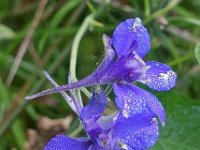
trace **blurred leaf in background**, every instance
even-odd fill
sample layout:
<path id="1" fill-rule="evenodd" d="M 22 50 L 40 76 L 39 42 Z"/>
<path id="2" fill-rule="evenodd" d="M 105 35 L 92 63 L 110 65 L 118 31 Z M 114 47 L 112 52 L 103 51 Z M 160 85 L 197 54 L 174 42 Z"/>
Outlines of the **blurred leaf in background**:
<path id="1" fill-rule="evenodd" d="M 164 94 L 159 94 L 158 97 L 162 96 L 161 97 L 163 104 L 165 107 L 167 118 L 166 127 L 162 128 L 161 129 L 160 137 L 156 145 L 151 149 L 154 150 L 169 150 L 173 149 L 180 150 L 198 150 L 200 147 L 199 143 L 200 131 L 200 127 L 199 129 L 200 123 L 199 115 L 200 113 L 200 102 L 198 101 L 193 100 L 190 98 L 182 94 L 175 92 L 171 91 Z"/>
<path id="2" fill-rule="evenodd" d="M 200 43 L 198 43 L 195 47 L 195 56 L 199 64 L 200 64 Z"/>
<path id="3" fill-rule="evenodd" d="M 15 34 L 14 31 L 13 31 L 8 27 L 2 24 L 0 24 L 0 41 L 4 39 L 9 39 L 14 38 Z"/>

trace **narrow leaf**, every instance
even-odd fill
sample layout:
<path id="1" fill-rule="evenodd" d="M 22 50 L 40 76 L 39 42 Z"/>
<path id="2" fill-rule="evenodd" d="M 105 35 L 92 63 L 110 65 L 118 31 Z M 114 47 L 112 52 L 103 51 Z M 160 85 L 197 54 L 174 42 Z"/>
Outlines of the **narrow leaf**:
<path id="1" fill-rule="evenodd" d="M 199 64 L 200 64 L 200 43 L 198 43 L 195 47 L 195 51 L 194 49 L 195 53 L 195 56 Z"/>

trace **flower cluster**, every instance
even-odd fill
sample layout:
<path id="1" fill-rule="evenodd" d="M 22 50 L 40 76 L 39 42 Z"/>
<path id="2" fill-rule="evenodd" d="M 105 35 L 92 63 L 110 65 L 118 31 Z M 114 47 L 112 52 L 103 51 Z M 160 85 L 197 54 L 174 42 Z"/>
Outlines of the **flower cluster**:
<path id="1" fill-rule="evenodd" d="M 165 122 L 165 118 L 164 109 L 158 99 L 150 93 L 131 83 L 136 82 L 143 83 L 152 89 L 158 91 L 165 91 L 171 89 L 175 84 L 177 76 L 175 72 L 168 66 L 159 62 L 151 61 L 144 62 L 143 58 L 147 54 L 150 49 L 150 40 L 148 32 L 139 18 L 128 19 L 118 25 L 113 34 L 112 38 L 105 35 L 103 37 L 105 48 L 105 56 L 102 62 L 92 74 L 77 82 L 76 83 L 68 84 L 50 89 L 26 98 L 30 99 L 49 94 L 68 90 L 83 87 L 96 85 L 113 84 L 115 96 L 115 102 L 118 108 L 118 112 L 109 116 L 103 115 L 107 102 L 107 98 L 104 90 L 94 91 L 89 104 L 82 109 L 79 116 L 85 130 L 89 137 L 87 138 L 81 138 L 75 139 L 62 135 L 58 135 L 49 141 L 45 148 L 47 150 L 63 150 L 67 149 L 88 150 L 116 150 L 120 149 L 133 150 L 143 150 L 147 149 L 155 144 L 159 135 L 158 123 L 157 119 L 158 117 L 163 126 Z"/>

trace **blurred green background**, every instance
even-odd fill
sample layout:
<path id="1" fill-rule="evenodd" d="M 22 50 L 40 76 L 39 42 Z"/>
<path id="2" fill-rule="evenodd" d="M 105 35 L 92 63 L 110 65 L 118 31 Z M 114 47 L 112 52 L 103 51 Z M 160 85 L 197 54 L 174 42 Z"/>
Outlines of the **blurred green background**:
<path id="1" fill-rule="evenodd" d="M 151 150 L 200 150 L 200 66 L 197 60 L 198 58 L 200 62 L 200 47 L 198 44 L 200 41 L 200 0 L 95 0 L 87 1 L 77 0 L 0 0 L 0 150 L 18 149 L 35 150 L 41 149 L 48 139 L 58 133 L 65 133 L 72 136 L 77 136 L 82 132 L 78 120 L 75 115 L 59 94 L 55 94 L 40 98 L 26 103 L 23 97 L 48 88 L 53 87 L 45 78 L 42 71 L 46 69 L 59 84 L 66 84 L 69 69 L 70 53 L 73 44 L 78 47 L 77 70 L 77 78 L 80 79 L 91 73 L 102 58 L 104 53 L 102 39 L 103 32 L 111 36 L 117 24 L 128 18 L 140 17 L 150 34 L 152 45 L 151 50 L 145 59 L 159 61 L 168 64 L 177 72 L 178 76 L 177 84 L 175 88 L 167 92 L 154 92 L 166 109 L 167 119 L 165 128 L 161 128 L 160 137 L 156 145 Z M 84 34 L 81 39 L 74 40 L 77 33 L 81 33 L 79 29 L 84 29 Z M 88 16 L 94 18 L 87 22 Z M 83 95 L 83 99 L 88 100 L 86 96 Z"/>

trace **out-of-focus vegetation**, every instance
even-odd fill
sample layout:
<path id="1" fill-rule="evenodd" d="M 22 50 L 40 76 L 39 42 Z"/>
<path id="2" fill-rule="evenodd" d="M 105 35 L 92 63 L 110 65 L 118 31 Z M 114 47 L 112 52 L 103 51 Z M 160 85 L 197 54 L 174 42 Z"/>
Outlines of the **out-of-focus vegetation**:
<path id="1" fill-rule="evenodd" d="M 22 149 L 33 150 L 41 149 L 48 139 L 58 133 L 65 133 L 72 136 L 76 136 L 81 133 L 81 129 L 79 125 L 79 121 L 59 94 L 50 95 L 25 103 L 24 96 L 52 87 L 44 77 L 42 71 L 47 70 L 59 84 L 66 84 L 69 69 L 70 53 L 73 44 L 78 47 L 77 72 L 77 78 L 79 79 L 91 73 L 97 65 L 104 53 L 102 39 L 103 32 L 111 36 L 117 24 L 128 18 L 140 17 L 149 31 L 152 43 L 152 47 L 146 59 L 151 60 L 156 60 L 170 65 L 178 73 L 178 79 L 176 87 L 172 90 L 164 93 L 155 92 L 163 104 L 166 110 L 167 118 L 166 127 L 161 129 L 160 138 L 153 150 L 196 150 L 200 149 L 199 141 L 200 137 L 200 68 L 198 62 L 200 58 L 199 48 L 200 36 L 200 0 L 112 0 L 92 0 L 90 1 L 73 0 L 0 0 L 0 150 L 15 149 Z M 74 41 L 76 34 L 83 25 L 86 31 L 80 41 Z M 88 16 L 94 18 L 84 26 Z M 83 93 L 83 99 L 89 100 Z"/>

